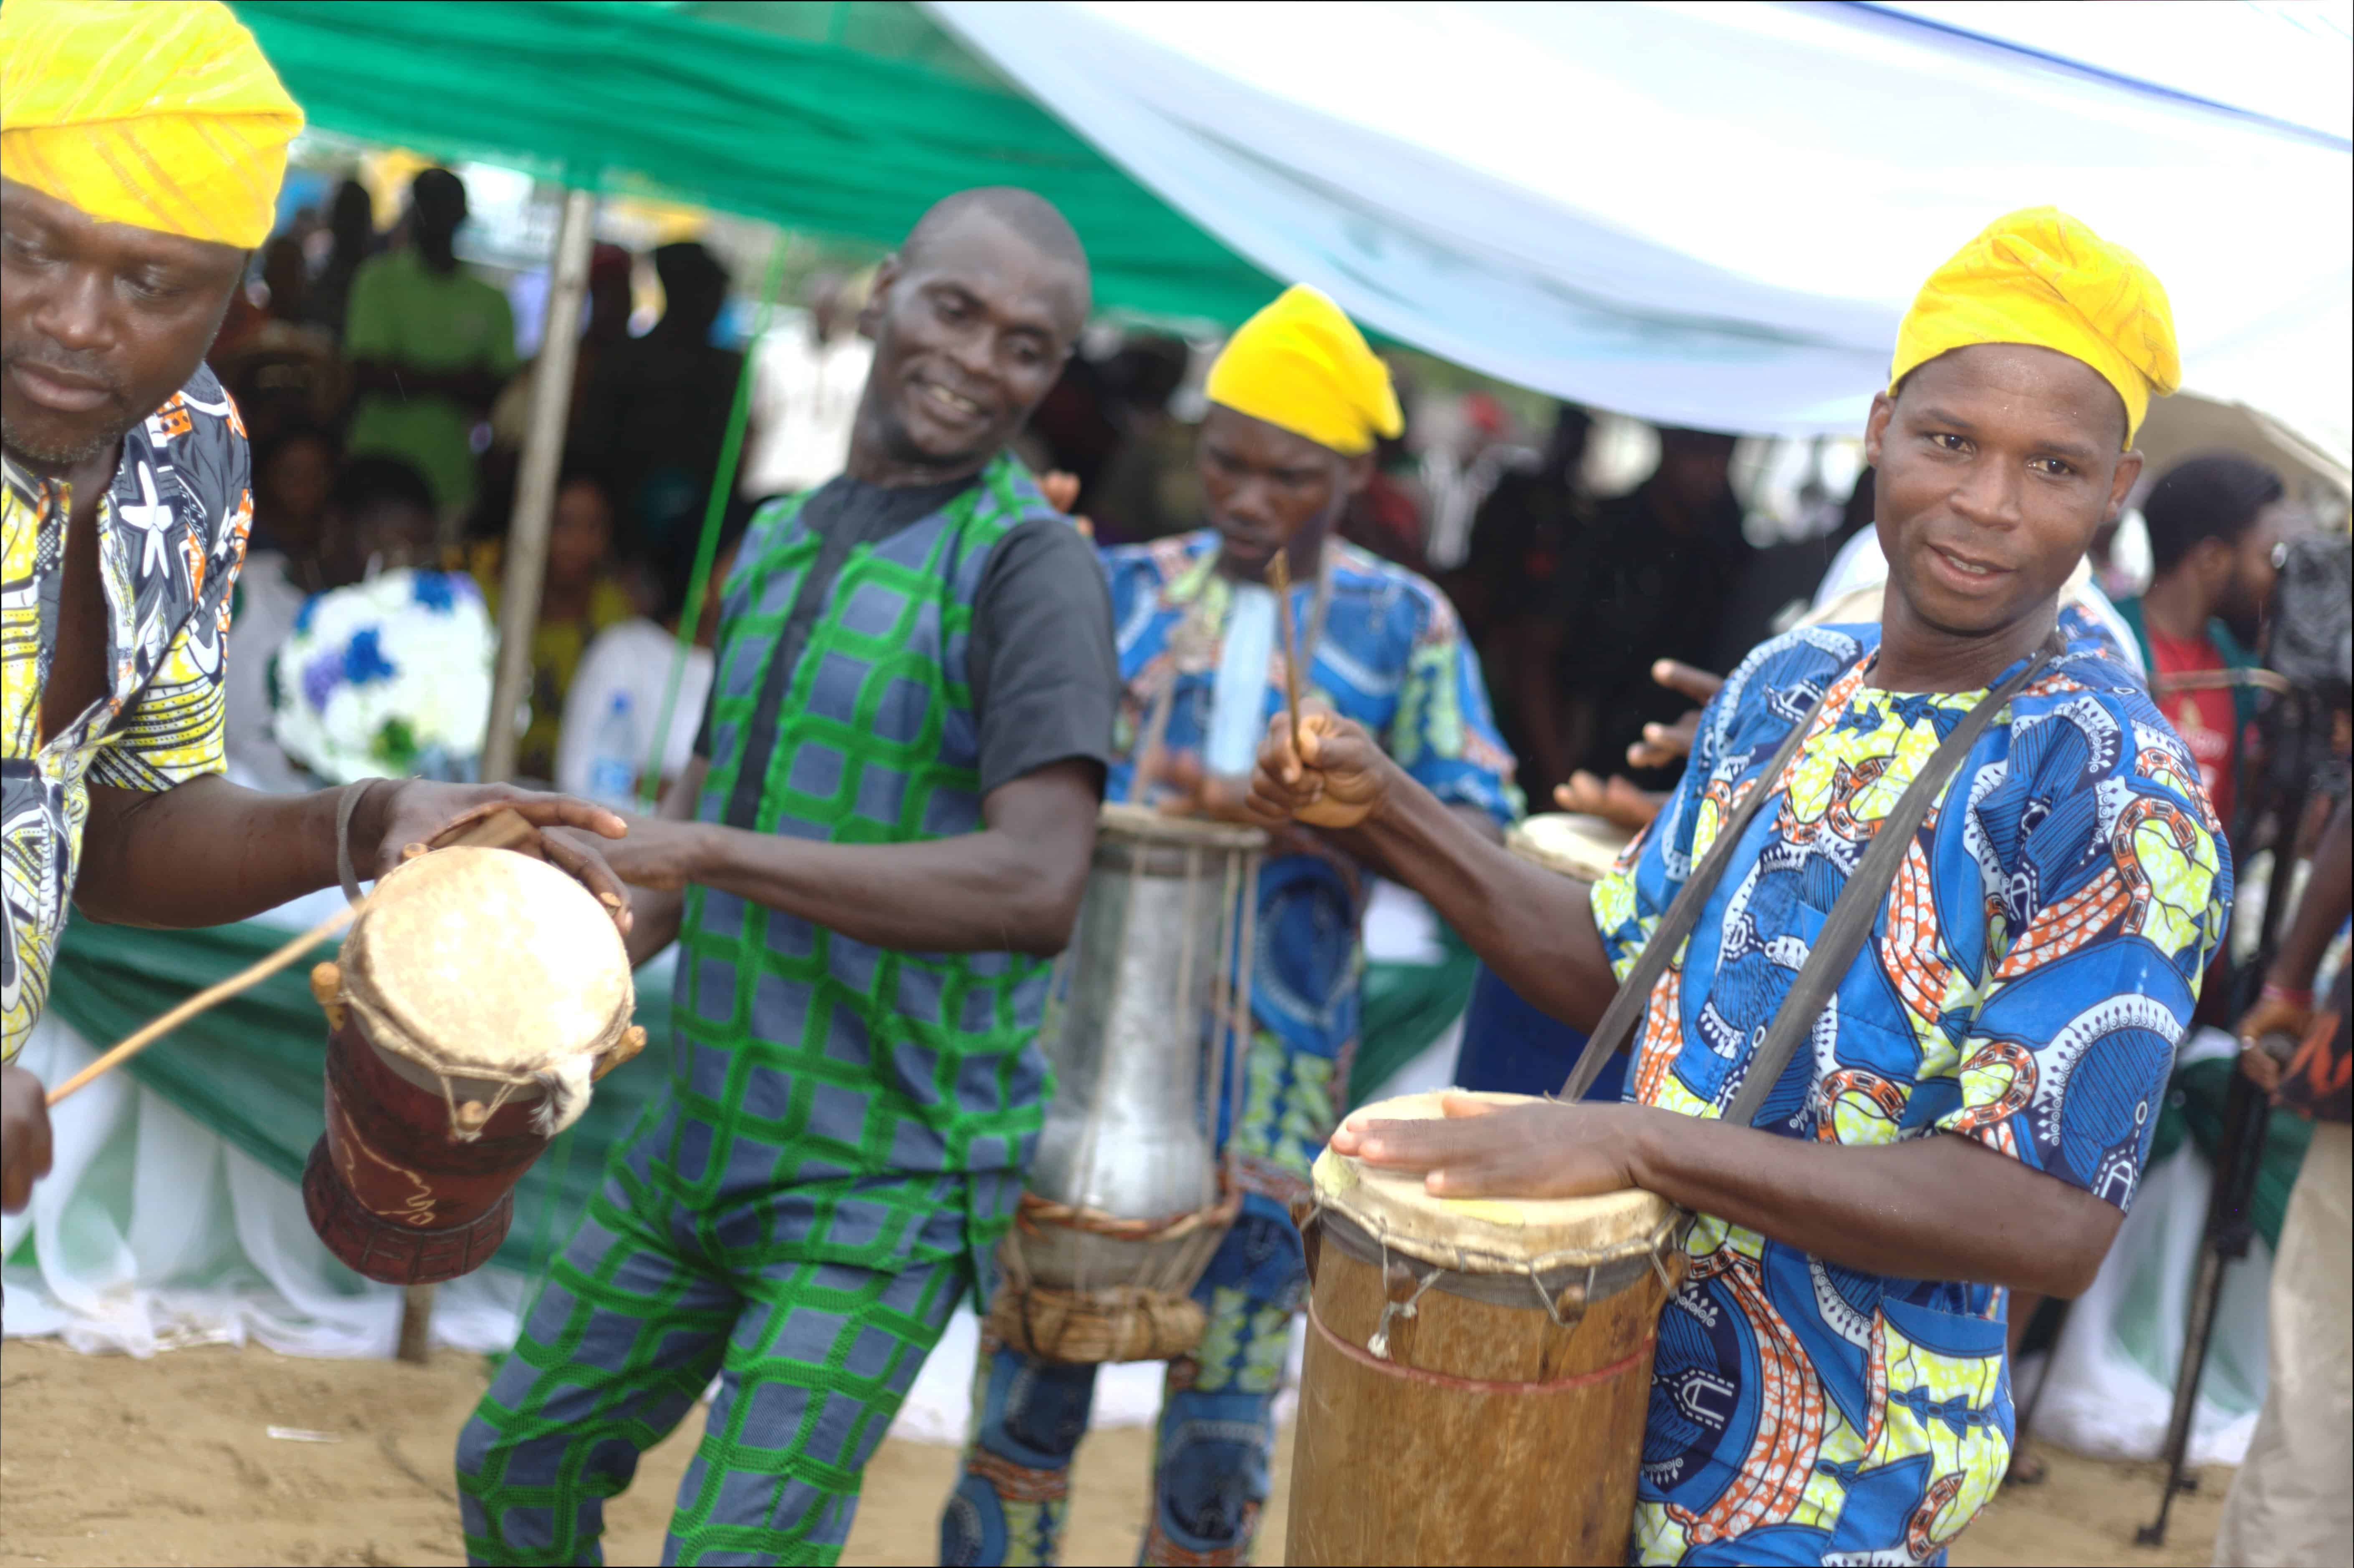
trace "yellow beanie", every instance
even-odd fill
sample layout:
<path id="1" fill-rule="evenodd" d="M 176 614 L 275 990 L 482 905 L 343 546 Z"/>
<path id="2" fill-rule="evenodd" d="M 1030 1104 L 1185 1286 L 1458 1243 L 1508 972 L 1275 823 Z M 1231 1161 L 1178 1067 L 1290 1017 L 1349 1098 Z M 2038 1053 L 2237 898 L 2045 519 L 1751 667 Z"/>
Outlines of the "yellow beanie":
<path id="1" fill-rule="evenodd" d="M 1377 436 L 1394 437 L 1403 430 L 1403 418 L 1386 366 L 1371 350 L 1353 323 L 1328 296 L 1307 285 L 1293 285 L 1235 332 L 1209 371 L 1204 391 L 1209 400 L 1284 429 L 1347 456 L 1370 451 Z"/>
<path id="2" fill-rule="evenodd" d="M 203 240 L 251 249 L 269 237 L 290 141 L 302 128 L 303 118 L 248 31 L 218 0 L 7 0 L 0 8 L 0 67 L 6 87 L 0 98 L 0 175 L 69 204 L 90 217 Z"/>
<path id="3" fill-rule="evenodd" d="M 1890 392 L 1917 366 L 1956 348 L 1980 344 L 2024 344 L 2055 350 L 2085 363 L 2115 388 L 2127 412 L 2126 447 L 2131 448 L 2153 395 L 2169 395 L 2180 385 L 2180 369 L 2169 303 L 2159 281 L 2137 258 L 2053 207 L 2018 211 L 1995 221 L 1930 275 L 1899 328 Z"/>

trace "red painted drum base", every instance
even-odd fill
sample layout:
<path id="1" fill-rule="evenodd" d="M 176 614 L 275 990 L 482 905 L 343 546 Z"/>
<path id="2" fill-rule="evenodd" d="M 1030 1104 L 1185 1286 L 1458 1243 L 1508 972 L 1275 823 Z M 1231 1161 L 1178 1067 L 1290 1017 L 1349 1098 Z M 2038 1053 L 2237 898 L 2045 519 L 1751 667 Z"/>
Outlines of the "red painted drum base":
<path id="1" fill-rule="evenodd" d="M 442 1095 L 398 1073 L 349 1021 L 329 1039 L 325 1093 L 326 1133 L 313 1150 L 302 1179 L 306 1210 L 313 1229 L 337 1258 L 372 1280 L 403 1285 L 441 1282 L 470 1272 L 490 1260 L 512 1224 L 513 1189 L 549 1141 L 533 1128 L 537 1097 L 511 1099 L 488 1119 L 477 1139 L 461 1142 L 451 1136 L 451 1112 Z M 461 1100 L 493 1086 L 460 1085 Z"/>
<path id="2" fill-rule="evenodd" d="M 512 1191 L 502 1194 L 491 1210 L 472 1222 L 451 1228 L 420 1229 L 380 1218 L 364 1208 L 334 1174 L 327 1138 L 323 1135 L 313 1147 L 305 1166 L 302 1186 L 307 1216 L 314 1232 L 337 1258 L 365 1277 L 386 1284 L 435 1284 L 467 1275 L 489 1262 L 510 1231 L 514 1206 Z"/>

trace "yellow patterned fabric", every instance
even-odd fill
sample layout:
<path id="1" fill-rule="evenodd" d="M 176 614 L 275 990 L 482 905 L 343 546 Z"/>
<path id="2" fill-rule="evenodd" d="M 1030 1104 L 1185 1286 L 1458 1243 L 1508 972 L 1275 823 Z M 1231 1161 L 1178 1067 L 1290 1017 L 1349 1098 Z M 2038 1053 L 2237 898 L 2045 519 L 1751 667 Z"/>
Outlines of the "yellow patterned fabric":
<path id="1" fill-rule="evenodd" d="M 1889 387 L 1891 394 L 1917 366 L 1955 349 L 1982 344 L 2023 344 L 2052 349 L 2084 362 L 2111 384 L 2124 403 L 2127 417 L 2126 448 L 2130 448 L 2153 395 L 2169 395 L 2180 385 L 2181 374 L 2169 302 L 2159 281 L 2137 257 L 2060 210 L 2049 207 L 2014 212 L 1990 225 L 1930 275 L 1900 326 Z"/>
<path id="2" fill-rule="evenodd" d="M 0 9 L 0 65 L 7 86 L 0 110 L 0 175 L 72 205 L 93 218 L 250 249 L 269 237 L 290 142 L 303 121 L 251 36 L 217 0 L 8 0 Z"/>
<path id="3" fill-rule="evenodd" d="M 1294 285 L 1237 329 L 1211 367 L 1204 390 L 1209 400 L 1284 429 L 1340 453 L 1352 456 L 1371 450 L 1376 437 L 1394 437 L 1403 430 L 1403 418 L 1386 366 L 1373 355 L 1356 327 L 1329 297 L 1307 285 Z"/>
<path id="4" fill-rule="evenodd" d="M 225 768 L 223 666 L 233 580 L 243 558 L 251 516 L 246 434 L 230 398 L 203 367 L 179 393 L 126 434 L 114 480 L 97 506 L 100 581 L 107 611 L 107 689 L 52 736 L 42 734 L 41 701 L 53 658 L 71 492 L 0 457 L 0 1060 L 14 1059 L 44 1006 L 56 945 L 73 892 L 91 784 L 153 792 Z"/>

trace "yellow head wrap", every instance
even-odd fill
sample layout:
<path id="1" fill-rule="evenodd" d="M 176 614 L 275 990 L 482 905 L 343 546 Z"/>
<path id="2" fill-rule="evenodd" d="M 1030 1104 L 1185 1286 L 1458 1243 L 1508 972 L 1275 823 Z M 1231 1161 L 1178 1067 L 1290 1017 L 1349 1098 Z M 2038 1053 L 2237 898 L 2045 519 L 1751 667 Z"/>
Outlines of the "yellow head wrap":
<path id="1" fill-rule="evenodd" d="M 270 232 L 289 143 L 302 126 L 302 117 L 246 28 L 217 0 L 7 0 L 0 9 L 0 67 L 6 83 L 0 116 L 0 175 L 68 203 L 94 218 L 246 248 L 257 247 Z"/>
<path id="2" fill-rule="evenodd" d="M 2054 207 L 2018 211 L 1995 221 L 1930 275 L 1900 326 L 1890 386 L 1892 395 L 1911 369 L 1953 349 L 1980 344 L 2023 344 L 2052 349 L 2083 361 L 2114 386 L 2128 415 L 2126 446 L 2130 449 L 2153 394 L 2169 395 L 2180 385 L 2180 371 L 2170 307 L 2159 281 L 2137 258 Z"/>
<path id="3" fill-rule="evenodd" d="M 1394 437 L 1403 430 L 1403 418 L 1386 366 L 1374 355 L 1353 323 L 1329 297 L 1311 287 L 1295 284 L 1244 323 L 1229 340 L 1209 371 L 1205 389 L 1209 400 L 1279 427 L 1346 456 L 1370 451 L 1377 436 Z"/>

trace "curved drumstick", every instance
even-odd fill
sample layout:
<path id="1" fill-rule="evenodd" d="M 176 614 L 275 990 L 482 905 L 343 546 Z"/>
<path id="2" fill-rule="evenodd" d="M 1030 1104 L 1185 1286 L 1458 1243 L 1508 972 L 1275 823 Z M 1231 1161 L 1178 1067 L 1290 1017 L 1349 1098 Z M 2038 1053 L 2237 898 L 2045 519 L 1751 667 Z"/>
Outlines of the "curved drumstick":
<path id="1" fill-rule="evenodd" d="M 251 967 L 197 993 L 135 1032 L 47 1095 L 46 1105 L 52 1107 L 191 1018 L 286 967 L 319 943 L 336 934 L 356 916 L 365 902 L 348 906 Z"/>

